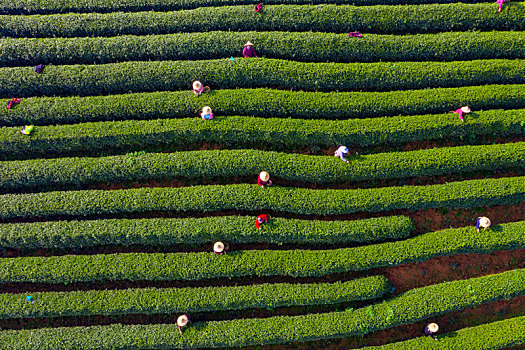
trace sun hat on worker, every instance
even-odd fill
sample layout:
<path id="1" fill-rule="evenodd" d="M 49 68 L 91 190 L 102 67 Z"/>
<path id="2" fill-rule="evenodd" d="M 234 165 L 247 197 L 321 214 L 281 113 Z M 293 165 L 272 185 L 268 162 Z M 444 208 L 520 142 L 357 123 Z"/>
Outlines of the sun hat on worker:
<path id="1" fill-rule="evenodd" d="M 341 151 L 343 153 L 348 153 L 349 151 L 349 149 L 345 146 L 341 146 L 339 147 L 339 151 Z"/>
<path id="2" fill-rule="evenodd" d="M 243 46 L 254 46 L 254 44 L 249 41 L 247 41 L 247 43 Z"/>
<path id="3" fill-rule="evenodd" d="M 219 253 L 223 252 L 225 247 L 223 243 L 221 242 L 217 242 L 214 244 L 214 248 L 213 248 L 215 252 Z"/>
<path id="4" fill-rule="evenodd" d="M 189 319 L 187 315 L 182 315 L 178 317 L 177 321 L 177 325 L 181 327 L 183 327 L 187 325 L 189 321 Z"/>
<path id="5" fill-rule="evenodd" d="M 479 225 L 484 228 L 488 228 L 491 224 L 491 222 L 489 218 L 485 217 L 480 217 L 479 221 Z"/>
<path id="6" fill-rule="evenodd" d="M 268 181 L 270 177 L 269 173 L 265 171 L 264 171 L 260 173 L 259 176 L 262 181 Z"/>
<path id="7" fill-rule="evenodd" d="M 430 332 L 437 332 L 439 328 L 439 326 L 435 323 L 429 323 L 427 327 Z"/>
<path id="8" fill-rule="evenodd" d="M 463 106 L 465 107 L 461 107 L 461 111 L 464 113 L 470 113 L 471 111 L 471 109 L 467 106 Z"/>
<path id="9" fill-rule="evenodd" d="M 194 90 L 198 90 L 202 87 L 202 83 L 199 81 L 194 81 L 193 84 L 193 88 Z"/>
<path id="10" fill-rule="evenodd" d="M 212 109 L 208 106 L 204 106 L 202 111 L 204 115 L 205 114 L 206 116 L 206 114 L 210 114 L 212 113 Z"/>

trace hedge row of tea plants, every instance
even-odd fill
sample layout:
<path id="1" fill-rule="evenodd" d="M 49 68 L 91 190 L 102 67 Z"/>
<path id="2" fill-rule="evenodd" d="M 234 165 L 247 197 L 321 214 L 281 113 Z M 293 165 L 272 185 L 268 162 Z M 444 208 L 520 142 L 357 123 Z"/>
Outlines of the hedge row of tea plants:
<path id="1" fill-rule="evenodd" d="M 454 332 L 438 335 L 439 341 L 439 347 L 443 349 L 497 350 L 502 349 L 507 349 L 511 347 L 525 343 L 525 316 L 521 316 L 481 325 L 474 327 L 465 328 Z M 431 342 L 428 337 L 419 337 L 400 342 L 378 346 L 364 347 L 359 350 L 397 350 L 401 349 L 408 350 L 427 350 L 436 349 L 436 344 Z"/>
<path id="2" fill-rule="evenodd" d="M 273 32 L 217 32 L 138 36 L 122 36 L 106 38 L 15 38 L 0 39 L 2 54 L 0 58 L 0 66 L 36 65 L 43 62 L 49 64 L 97 64 L 125 61 L 170 60 L 199 60 L 235 56 L 239 56 L 244 44 L 248 39 L 254 42 L 259 56 L 300 61 L 328 62 L 425 61 L 443 61 L 504 58 L 509 59 L 524 58 L 525 32 L 505 32 L 447 32 L 435 34 L 407 35 L 380 35 L 368 34 L 357 40 L 349 40 L 348 34 Z"/>
<path id="3" fill-rule="evenodd" d="M 490 3 L 466 4 L 462 3 L 444 4 L 381 6 L 370 6 L 358 7 L 350 5 L 266 5 L 260 14 L 254 13 L 253 5 L 239 6 L 208 7 L 172 12 L 156 12 L 152 11 L 138 12 L 89 13 L 75 13 L 33 16 L 0 15 L 0 37 L 69 37 L 165 34 L 177 32 L 244 31 L 251 30 L 256 31 L 323 32 L 346 33 L 353 31 L 389 34 L 449 31 L 453 28 L 457 31 L 488 30 L 524 30 L 525 7 L 519 2 L 507 4 L 503 16 L 495 10 L 494 4 Z"/>
<path id="4" fill-rule="evenodd" d="M 196 186 L 176 188 L 145 187 L 136 189 L 114 190 L 61 191 L 23 194 L 6 194 L 0 196 L 0 219 L 35 217 L 52 217 L 58 215 L 81 216 L 111 214 L 139 213 L 160 211 L 183 212 L 214 212 L 226 210 L 263 211 L 273 211 L 307 215 L 334 215 L 361 212 L 377 212 L 390 211 L 398 209 L 415 210 L 434 208 L 467 208 L 497 205 L 513 205 L 525 200 L 525 176 L 507 178 L 472 180 L 435 185 L 373 188 L 369 189 L 335 190 L 337 189 L 319 190 L 273 186 L 264 188 L 255 184 L 245 184 Z"/>
<path id="5" fill-rule="evenodd" d="M 168 11 L 190 9 L 201 7 L 212 6 L 252 5 L 254 1 L 248 0 L 123 0 L 116 2 L 112 0 L 80 0 L 76 1 L 66 0 L 49 1 L 45 0 L 22 0 L 14 2 L 11 0 L 0 0 L 0 13 L 5 14 L 43 14 L 77 12 L 98 12 L 103 13 L 121 11 Z M 456 0 L 406 0 L 402 1 L 396 0 L 266 0 L 265 4 L 269 5 L 288 4 L 294 5 L 331 4 L 374 5 L 396 5 L 404 3 L 409 4 L 442 3 L 450 3 L 459 2 Z M 462 3 L 476 3 L 487 2 L 490 0 L 463 0 Z"/>
<path id="6" fill-rule="evenodd" d="M 272 308 L 290 306 L 323 305 L 361 301 L 380 298 L 391 291 L 392 286 L 384 276 L 374 276 L 345 282 L 310 284 L 290 284 L 284 283 L 221 287 L 175 288 L 159 289 L 155 288 L 116 290 L 107 290 L 31 293 L 34 303 L 26 301 L 25 294 L 0 293 L 0 319 L 15 318 L 40 318 L 77 316 L 153 314 L 211 312 L 257 308 Z"/>
<path id="7" fill-rule="evenodd" d="M 63 249 L 71 249 L 104 245 L 128 246 L 132 245 L 153 246 L 165 246 L 177 244 L 191 245 L 212 243 L 218 241 L 233 243 L 251 243 L 264 242 L 278 244 L 286 243 L 301 244 L 333 244 L 354 242 L 361 243 L 407 238 L 414 229 L 411 219 L 405 216 L 395 216 L 372 218 L 350 221 L 303 220 L 280 218 L 273 218 L 258 231 L 255 227 L 255 217 L 243 216 L 220 216 L 214 217 L 173 219 L 174 218 L 92 220 L 86 221 L 66 221 L 0 224 L 0 246 L 5 248 L 24 249 L 56 248 Z"/>
<path id="8" fill-rule="evenodd" d="M 406 240 L 359 247 L 328 250 L 255 250 L 231 251 L 224 255 L 219 256 L 210 251 L 198 253 L 172 253 L 160 254 L 134 253 L 102 255 L 68 255 L 62 256 L 5 258 L 0 260 L 0 283 L 50 283 L 55 284 L 83 282 L 96 282 L 121 280 L 144 281 L 198 280 L 213 278 L 230 278 L 252 276 L 320 277 L 329 274 L 365 270 L 427 260 L 434 257 L 468 253 L 486 253 L 508 249 L 525 249 L 525 221 L 499 225 L 477 233 L 474 226 L 456 229 L 450 229 L 428 233 Z"/>
<path id="9" fill-rule="evenodd" d="M 179 335 L 176 324 L 138 325 L 124 326 L 119 324 L 107 326 L 52 328 L 0 331 L 0 345 L 4 350 L 17 349 L 52 349 L 56 350 L 77 349 L 168 349 L 208 348 L 223 347 L 232 348 L 244 346 L 295 342 L 353 336 L 361 336 L 374 331 L 411 323 L 493 301 L 506 300 L 525 294 L 525 270 L 521 269 L 478 278 L 443 283 L 411 290 L 389 301 L 363 308 L 338 312 L 265 318 L 240 319 L 228 321 L 199 322 L 186 327 L 183 335 Z M 432 339 L 424 337 L 429 343 L 436 344 Z M 502 333 L 501 337 L 506 337 L 506 333 Z"/>
<path id="10" fill-rule="evenodd" d="M 96 183 L 157 180 L 177 177 L 182 178 L 231 179 L 232 177 L 249 176 L 256 178 L 260 171 L 268 171 L 277 179 L 282 179 L 300 184 L 306 182 L 321 184 L 330 184 L 357 181 L 370 181 L 414 177 L 439 176 L 479 171 L 488 171 L 525 169 L 525 142 L 481 146 L 446 147 L 406 152 L 392 152 L 368 155 L 348 156 L 349 164 L 330 156 L 314 156 L 261 151 L 249 149 L 241 150 L 213 150 L 167 153 L 130 154 L 117 156 L 90 158 L 85 157 L 73 158 L 38 159 L 0 163 L 0 188 L 5 190 L 49 188 L 53 186 L 70 185 L 80 188 L 84 185 Z"/>
<path id="11" fill-rule="evenodd" d="M 382 144 L 400 144 L 413 141 L 434 140 L 475 140 L 480 137 L 491 137 L 500 136 L 507 137 L 525 135 L 524 115 L 525 110 L 495 110 L 477 113 L 466 117 L 467 123 L 461 123 L 457 115 L 452 113 L 439 115 L 409 116 L 339 121 L 307 120 L 297 120 L 272 118 L 266 119 L 247 117 L 215 117 L 212 122 L 204 121 L 199 117 L 184 119 L 167 119 L 143 121 L 100 122 L 69 125 L 36 127 L 29 138 L 20 134 L 20 128 L 0 128 L 0 158 L 5 159 L 17 159 L 85 154 L 92 155 L 98 152 L 113 153 L 140 150 L 147 146 L 154 148 L 170 145 L 170 147 L 196 147 L 203 143 L 215 143 L 230 147 L 249 147 L 258 148 L 263 145 L 270 149 L 290 151 L 290 148 L 307 146 L 318 147 L 343 145 L 364 147 Z"/>
<path id="12" fill-rule="evenodd" d="M 0 93 L 2 97 L 25 97 L 29 96 L 76 95 L 80 96 L 164 90 L 191 89 L 191 85 L 194 80 L 199 80 L 218 89 L 279 87 L 283 88 L 322 91 L 367 89 L 381 91 L 407 89 L 421 89 L 433 87 L 453 87 L 490 84 L 525 84 L 525 60 L 484 60 L 441 62 L 401 62 L 355 63 L 311 63 L 259 58 L 240 58 L 233 61 L 228 59 L 196 61 L 165 61 L 127 62 L 98 65 L 47 66 L 44 74 L 36 74 L 32 67 L 16 67 L 0 68 L 0 84 L 3 88 Z M 235 101 L 242 106 L 243 100 Z"/>
<path id="13" fill-rule="evenodd" d="M 496 85 L 383 92 L 332 92 L 328 93 L 263 89 L 247 89 L 219 90 L 197 97 L 192 93 L 190 84 L 187 91 L 140 93 L 131 93 L 119 95 L 78 97 L 41 97 L 25 98 L 14 109 L 0 108 L 0 125 L 15 126 L 29 123 L 37 125 L 56 124 L 68 124 L 84 122 L 136 119 L 180 118 L 198 115 L 204 105 L 213 107 L 215 116 L 232 116 L 239 115 L 263 117 L 279 117 L 279 123 L 294 123 L 284 118 L 327 119 L 339 119 L 377 117 L 401 115 L 413 115 L 429 113 L 445 113 L 465 105 L 470 106 L 479 119 L 494 118 L 497 114 L 522 113 L 522 111 L 491 111 L 490 117 L 484 112 L 479 115 L 478 110 L 502 108 L 506 109 L 525 108 L 525 85 Z M 457 115 L 453 119 L 441 114 L 433 118 L 458 121 Z M 327 123 L 314 121 L 300 121 L 300 123 L 311 123 L 322 125 Z M 264 128 L 276 132 L 275 128 L 265 124 Z M 375 120 L 373 124 L 385 122 L 391 119 Z M 386 130 L 400 122 L 397 118 Z M 341 128 L 342 123 L 333 129 L 332 133 Z M 467 117 L 468 124 L 477 119 Z M 517 121 L 525 120 L 521 115 Z M 259 119 L 257 123 L 267 123 Z M 364 128 L 368 121 L 358 129 Z M 458 129 L 461 123 L 456 123 Z M 280 128 L 281 133 L 286 129 Z M 516 121 L 512 116 L 508 117 Z"/>

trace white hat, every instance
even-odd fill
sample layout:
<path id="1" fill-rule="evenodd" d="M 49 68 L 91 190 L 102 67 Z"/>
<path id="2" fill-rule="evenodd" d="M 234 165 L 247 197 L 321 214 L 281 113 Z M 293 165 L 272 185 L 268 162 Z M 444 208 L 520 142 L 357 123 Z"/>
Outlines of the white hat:
<path id="1" fill-rule="evenodd" d="M 208 106 L 204 106 L 202 111 L 204 115 L 205 114 L 206 116 L 206 114 L 210 114 L 212 113 L 212 109 Z"/>
<path id="2" fill-rule="evenodd" d="M 262 181 L 268 181 L 270 178 L 270 176 L 268 172 L 264 171 L 260 173 L 259 176 Z"/>
<path id="3" fill-rule="evenodd" d="M 219 253 L 223 252 L 225 247 L 223 243 L 221 242 L 217 242 L 214 244 L 214 248 L 213 248 L 215 252 Z"/>
<path id="4" fill-rule="evenodd" d="M 427 327 L 429 330 L 429 331 L 434 333 L 438 331 L 439 327 L 436 323 L 431 323 L 427 325 Z"/>
<path id="5" fill-rule="evenodd" d="M 343 153 L 348 153 L 349 151 L 347 147 L 345 146 L 340 146 L 338 150 Z"/>
<path id="6" fill-rule="evenodd" d="M 471 111 L 471 109 L 467 106 L 463 106 L 465 107 L 461 107 L 461 111 L 464 113 L 470 113 Z"/>
<path id="7" fill-rule="evenodd" d="M 189 321 L 188 317 L 186 315 L 182 315 L 178 317 L 177 321 L 177 325 L 181 327 L 183 327 L 187 325 Z"/>
<path id="8" fill-rule="evenodd" d="M 254 44 L 249 41 L 243 46 L 254 46 Z"/>
<path id="9" fill-rule="evenodd" d="M 480 217 L 479 220 L 479 225 L 484 228 L 488 228 L 491 224 L 491 222 L 489 218 L 485 217 Z"/>
<path id="10" fill-rule="evenodd" d="M 199 81 L 194 81 L 193 84 L 193 89 L 197 90 L 201 88 L 202 87 L 202 83 Z"/>

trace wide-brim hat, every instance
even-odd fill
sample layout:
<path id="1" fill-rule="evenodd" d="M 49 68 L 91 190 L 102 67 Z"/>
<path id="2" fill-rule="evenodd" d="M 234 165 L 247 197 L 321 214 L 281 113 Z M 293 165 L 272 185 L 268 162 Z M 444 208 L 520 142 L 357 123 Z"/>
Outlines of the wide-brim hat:
<path id="1" fill-rule="evenodd" d="M 428 323 L 427 329 L 428 327 L 429 331 L 433 332 L 437 332 L 439 330 L 439 326 L 435 323 L 430 323 L 429 325 Z"/>
<path id="2" fill-rule="evenodd" d="M 211 114 L 212 112 L 212 111 L 211 107 L 207 106 L 206 106 L 204 107 L 203 108 L 203 113 L 206 114 Z"/>
<path id="3" fill-rule="evenodd" d="M 214 250 L 215 252 L 219 252 L 219 253 L 223 251 L 224 251 L 225 246 L 224 245 L 222 242 L 216 242 L 214 245 Z"/>
<path id="4" fill-rule="evenodd" d="M 484 228 L 486 228 L 490 226 L 491 224 L 491 222 L 489 218 L 485 217 L 481 217 L 479 223 L 480 226 Z"/>
<path id="5" fill-rule="evenodd" d="M 270 178 L 270 176 L 268 172 L 264 171 L 260 173 L 259 176 L 262 181 L 268 181 Z"/>
<path id="6" fill-rule="evenodd" d="M 249 41 L 247 41 L 247 43 L 243 46 L 254 46 L 254 44 Z"/>
<path id="7" fill-rule="evenodd" d="M 193 89 L 197 89 L 196 90 L 201 88 L 202 87 L 202 83 L 199 81 L 194 81 L 193 84 Z"/>
<path id="8" fill-rule="evenodd" d="M 177 325 L 182 327 L 187 325 L 189 321 L 188 317 L 186 315 L 182 315 L 178 317 L 177 321 Z"/>
<path id="9" fill-rule="evenodd" d="M 340 146 L 339 149 L 344 153 L 348 153 L 349 151 L 349 149 L 345 146 Z"/>
<path id="10" fill-rule="evenodd" d="M 465 107 L 461 107 L 461 111 L 464 113 L 470 113 L 471 111 L 471 109 L 467 106 L 463 106 Z"/>

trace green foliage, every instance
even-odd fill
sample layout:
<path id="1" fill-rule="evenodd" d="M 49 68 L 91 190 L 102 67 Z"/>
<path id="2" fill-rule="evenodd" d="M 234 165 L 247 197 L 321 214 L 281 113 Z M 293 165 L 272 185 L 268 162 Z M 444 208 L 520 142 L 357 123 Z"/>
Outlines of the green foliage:
<path id="1" fill-rule="evenodd" d="M 448 61 L 470 59 L 525 58 L 525 32 L 446 32 L 434 34 L 404 35 L 380 35 L 368 34 L 356 40 L 349 40 L 347 34 L 300 32 L 229 32 L 181 33 L 165 35 L 121 36 L 105 38 L 45 38 L 41 39 L 25 38 L 8 38 L 0 39 L 2 50 L 0 65 L 7 66 L 34 65 L 42 62 L 57 64 L 78 64 L 109 63 L 123 61 L 171 60 L 178 59 L 194 60 L 213 59 L 240 55 L 244 44 L 248 39 L 255 43 L 258 55 L 266 57 L 302 61 L 329 62 L 424 61 Z"/>
<path id="2" fill-rule="evenodd" d="M 0 345 L 3 350 L 49 349 L 58 350 L 87 349 L 166 349 L 211 348 L 221 347 L 230 348 L 254 345 L 286 343 L 353 336 L 415 322 L 451 312 L 493 301 L 506 299 L 525 294 L 525 270 L 521 269 L 483 277 L 445 283 L 410 290 L 393 299 L 375 306 L 376 318 L 368 319 L 365 307 L 351 312 L 338 312 L 265 318 L 240 319 L 228 321 L 200 322 L 186 327 L 183 336 L 179 334 L 175 324 L 139 325 L 124 326 L 120 325 L 85 327 L 48 328 L 0 332 Z M 489 335 L 501 340 L 491 340 L 492 344 L 506 341 L 510 344 L 523 342 L 524 323 L 521 318 L 516 322 L 506 321 L 501 329 L 492 326 Z M 466 284 L 474 284 L 479 299 L 475 301 L 464 298 L 463 292 Z M 425 341 L 435 346 L 435 342 L 427 337 L 419 339 L 421 343 Z M 456 348 L 455 337 L 443 344 L 452 344 L 452 348 Z M 396 310 L 394 317 L 387 321 L 390 309 Z M 467 339 L 467 348 L 473 349 Z"/>
<path id="3" fill-rule="evenodd" d="M 417 5 L 385 6 L 319 5 L 266 5 L 262 14 L 254 14 L 253 5 L 239 6 L 208 7 L 172 12 L 118 12 L 102 14 L 98 13 L 74 13 L 38 16 L 1 16 L 0 36 L 9 37 L 71 37 L 164 34 L 177 32 L 242 31 L 251 30 L 255 31 L 324 32 L 347 33 L 350 28 L 355 31 L 393 34 L 447 31 L 453 28 L 457 31 L 478 30 L 524 30 L 525 7 L 522 2 L 507 4 L 504 16 L 497 12 L 493 3 L 465 4 L 461 3 Z"/>
<path id="4" fill-rule="evenodd" d="M 468 253 L 487 253 L 500 250 L 525 248 L 525 221 L 499 225 L 477 233 L 474 226 L 456 229 L 449 229 L 425 234 L 406 240 L 358 247 L 329 250 L 252 250 L 229 252 L 225 255 L 219 256 L 211 252 L 152 254 L 139 253 L 98 255 L 72 255 L 45 257 L 25 257 L 0 259 L 0 283 L 59 283 L 93 282 L 124 280 L 148 280 L 152 281 L 191 280 L 253 276 L 272 276 L 317 277 L 335 273 L 365 270 L 427 260 L 434 257 Z M 474 283 L 465 283 L 460 291 L 462 299 L 473 301 L 472 295 L 482 292 Z M 465 298 L 468 284 L 473 286 L 471 297 Z M 392 307 L 395 312 L 394 317 L 401 317 L 404 313 Z M 383 314 L 376 307 L 373 312 L 377 315 Z"/>
<path id="5" fill-rule="evenodd" d="M 456 140 L 463 135 L 487 136 L 491 137 L 500 136 L 506 137 L 525 135 L 525 129 L 520 124 L 525 116 L 525 110 L 491 110 L 466 116 L 466 123 L 461 123 L 457 115 L 452 113 L 436 115 L 389 117 L 371 119 L 336 121 L 271 118 L 265 119 L 249 117 L 216 117 L 210 122 L 198 118 L 153 120 L 145 121 L 102 122 L 67 125 L 36 127 L 29 138 L 20 134 L 20 129 L 13 127 L 0 129 L 0 159 L 11 159 L 62 156 L 82 153 L 92 155 L 96 152 L 120 151 L 125 152 L 142 149 L 146 146 L 159 147 L 166 145 L 178 147 L 196 146 L 205 143 L 214 143 L 230 147 L 251 147 L 258 148 L 263 145 L 275 150 L 307 146 L 336 146 L 340 145 L 364 147 L 383 144 L 398 144 L 426 140 Z M 140 157 L 133 158 L 138 161 Z"/>
<path id="6" fill-rule="evenodd" d="M 217 241 L 233 243 L 254 243 L 258 242 L 308 244 L 332 244 L 354 242 L 375 242 L 387 239 L 407 238 L 414 228 L 410 218 L 402 216 L 381 217 L 351 221 L 336 221 L 302 220 L 279 218 L 273 218 L 258 231 L 255 227 L 255 218 L 246 216 L 221 216 L 216 217 L 173 219 L 138 219 L 134 220 L 122 219 L 84 221 L 67 221 L 0 224 L 0 246 L 18 249 L 28 249 L 51 248 L 70 249 L 103 245 L 112 245 L 127 246 L 131 245 L 154 246 L 162 246 L 178 244 L 186 244 L 190 245 L 211 243 Z"/>
<path id="7" fill-rule="evenodd" d="M 58 0 L 54 1 L 42 0 L 0 0 L 0 13 L 5 14 L 42 14 L 76 12 L 98 12 L 103 13 L 117 11 L 163 11 L 191 9 L 201 7 L 210 6 L 253 5 L 253 1 L 249 0 L 121 0 L 117 2 L 112 0 Z M 432 3 L 446 3 L 457 2 L 457 0 L 406 0 L 402 1 L 396 0 L 266 0 L 265 4 L 270 5 L 286 4 L 297 5 L 308 4 L 312 5 L 321 4 L 341 4 L 364 5 L 397 5 L 401 3 L 417 4 Z M 484 2 L 487 0 L 464 0 L 463 3 L 475 3 Z"/>
<path id="8" fill-rule="evenodd" d="M 272 187 L 263 188 L 257 185 L 246 184 L 197 186 L 176 188 L 167 187 L 163 188 L 142 188 L 123 190 L 108 190 L 61 191 L 23 194 L 8 194 L 0 196 L 0 219 L 8 219 L 22 217 L 50 217 L 58 215 L 70 215 L 77 216 L 111 214 L 136 213 L 156 211 L 193 212 L 214 212 L 224 210 L 238 210 L 257 211 L 266 210 L 308 215 L 333 215 L 360 212 L 381 212 L 399 209 L 414 210 L 443 207 L 452 208 L 467 208 L 497 205 L 513 205 L 525 200 L 525 177 L 510 177 L 506 178 L 473 180 L 426 186 L 411 186 L 345 190 L 316 190 L 300 188 Z"/>
<path id="9" fill-rule="evenodd" d="M 344 163 L 340 159 L 329 156 L 314 156 L 251 150 L 213 150 L 170 153 L 149 153 L 137 152 L 118 156 L 89 158 L 85 157 L 73 158 L 38 159 L 0 163 L 0 187 L 5 190 L 36 188 L 64 185 L 75 185 L 79 187 L 92 183 L 154 180 L 177 177 L 188 178 L 228 178 L 242 176 L 251 176 L 255 179 L 261 171 L 268 171 L 276 178 L 300 183 L 305 182 L 327 184 L 427 176 L 439 176 L 476 171 L 490 171 L 525 168 L 525 143 L 509 143 L 484 146 L 445 147 L 406 152 L 393 152 L 359 156 L 348 156 L 350 163 Z"/>
<path id="10" fill-rule="evenodd" d="M 30 96 L 75 95 L 83 96 L 90 95 L 185 89 L 191 94 L 191 85 L 194 80 L 199 80 L 215 89 L 279 87 L 283 89 L 294 89 L 319 91 L 358 90 L 388 91 L 393 90 L 456 87 L 474 85 L 497 84 L 525 84 L 525 60 L 483 60 L 440 62 L 398 62 L 354 63 L 310 63 L 261 58 L 239 58 L 233 61 L 227 59 L 191 61 L 152 61 L 126 62 L 97 65 L 48 66 L 43 75 L 35 74 L 32 67 L 18 67 L 0 68 L 0 97 L 26 97 Z M 234 102 L 242 105 L 243 99 Z"/>
<path id="11" fill-rule="evenodd" d="M 391 285 L 384 276 L 374 276 L 345 282 L 310 284 L 289 284 L 283 283 L 242 286 L 156 289 L 157 288 L 115 290 L 31 293 L 34 303 L 27 302 L 23 294 L 0 293 L 0 319 L 13 318 L 27 318 L 79 316 L 144 314 L 212 312 L 257 308 L 330 304 L 374 299 L 382 297 L 390 291 Z"/>

